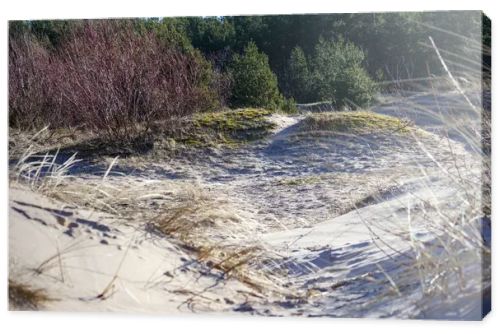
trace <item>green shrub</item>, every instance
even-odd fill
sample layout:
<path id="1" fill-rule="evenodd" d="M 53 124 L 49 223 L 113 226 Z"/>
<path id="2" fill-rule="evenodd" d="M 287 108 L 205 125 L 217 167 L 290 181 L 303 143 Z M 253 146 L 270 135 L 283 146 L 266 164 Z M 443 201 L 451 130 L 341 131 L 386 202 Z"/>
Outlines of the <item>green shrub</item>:
<path id="1" fill-rule="evenodd" d="M 311 73 L 310 71 L 308 61 L 303 51 L 300 47 L 296 46 L 292 51 L 288 62 L 287 71 L 287 82 L 289 94 L 302 103 L 312 102 L 315 98 L 313 90 Z"/>
<path id="2" fill-rule="evenodd" d="M 358 109 L 358 107 L 368 107 L 373 100 L 376 90 L 376 85 L 368 75 L 366 71 L 361 67 L 352 67 L 340 72 L 333 87 L 335 95 L 332 101 L 337 108 L 341 108 L 348 106 L 351 108 Z M 328 92 L 327 91 L 323 97 L 329 97 Z"/>
<path id="3" fill-rule="evenodd" d="M 164 17 L 160 21 L 136 20 L 136 25 L 142 25 L 141 30 L 147 30 L 152 29 L 161 43 L 164 45 L 172 47 L 173 46 L 178 48 L 185 52 L 188 52 L 193 50 L 190 40 L 185 30 L 184 23 L 182 18 L 172 18 Z M 149 25 L 151 28 L 147 29 Z"/>
<path id="4" fill-rule="evenodd" d="M 283 98 L 279 109 L 286 113 L 291 114 L 297 113 L 299 111 L 298 110 L 295 99 L 293 98 Z"/>
<path id="5" fill-rule="evenodd" d="M 50 49 L 54 49 L 58 48 L 61 44 L 65 40 L 70 37 L 76 27 L 82 24 L 83 20 L 33 20 L 28 23 L 25 22 L 31 31 L 43 45 Z"/>
<path id="6" fill-rule="evenodd" d="M 331 101 L 337 108 L 352 107 L 365 107 L 372 102 L 376 89 L 376 85 L 363 67 L 364 55 L 363 51 L 353 44 L 342 40 L 334 42 L 320 39 L 311 57 L 307 57 L 300 47 L 295 47 L 291 52 L 287 67 L 287 93 L 302 103 L 318 101 Z"/>
<path id="7" fill-rule="evenodd" d="M 279 108 L 283 102 L 283 98 L 279 93 L 276 75 L 270 69 L 267 56 L 259 51 L 255 43 L 251 42 L 246 46 L 242 55 L 235 54 L 230 69 L 233 82 L 232 94 L 230 102 L 233 107 L 263 107 L 271 109 Z"/>
<path id="8" fill-rule="evenodd" d="M 317 92 L 319 100 L 330 100 L 336 107 L 341 108 L 347 106 L 358 106 L 363 107 L 368 105 L 373 100 L 376 89 L 376 85 L 369 76 L 363 66 L 364 55 L 363 51 L 353 44 L 342 40 L 334 42 L 321 39 L 316 47 L 313 61 L 314 71 L 313 77 L 314 91 Z"/>

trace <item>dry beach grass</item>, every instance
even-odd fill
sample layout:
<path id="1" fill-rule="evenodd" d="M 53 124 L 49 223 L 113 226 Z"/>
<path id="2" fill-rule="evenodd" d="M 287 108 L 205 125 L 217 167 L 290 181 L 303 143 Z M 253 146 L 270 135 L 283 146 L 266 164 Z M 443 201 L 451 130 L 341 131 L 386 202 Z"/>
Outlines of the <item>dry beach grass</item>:
<path id="1" fill-rule="evenodd" d="M 13 308 L 34 309 L 175 312 L 240 312 L 262 315 L 479 319 L 487 308 L 490 274 L 490 112 L 484 92 L 489 90 L 488 82 L 474 71 L 462 81 L 452 74 L 432 38 L 430 44 L 448 76 L 434 89 L 435 80 L 430 80 L 425 91 L 407 91 L 385 97 L 386 102 L 361 111 L 304 112 L 292 115 L 252 108 L 193 114 L 187 112 L 167 120 L 180 126 L 171 130 L 161 119 L 145 123 L 135 122 L 133 132 L 148 129 L 148 136 L 137 136 L 120 144 L 109 140 L 112 135 L 96 128 L 94 132 L 46 127 L 39 131 L 10 133 L 9 296 Z"/>
<path id="2" fill-rule="evenodd" d="M 79 162 L 74 158 L 60 164 L 54 156 L 44 155 L 42 159 L 28 155 L 12 171 L 12 182 L 29 185 L 31 189 L 73 206 L 111 214 L 117 221 L 108 226 L 133 226 L 139 235 L 163 236 L 185 248 L 197 261 L 218 274 L 222 280 L 236 279 L 254 293 L 252 305 L 245 302 L 234 308 L 262 314 L 269 312 L 279 314 L 316 314 L 317 310 L 306 305 L 322 304 L 331 298 L 321 282 L 325 279 L 336 292 L 345 294 L 363 280 L 390 289 L 376 298 L 390 300 L 409 292 L 408 288 L 419 278 L 425 296 L 448 295 L 455 286 L 448 273 L 456 273 L 465 280 L 463 254 L 467 248 L 475 253 L 481 246 L 475 218 L 478 214 L 477 193 L 472 194 L 468 189 L 479 189 L 470 185 L 464 195 L 467 200 L 458 212 L 467 213 L 456 216 L 454 211 L 442 206 L 448 199 L 443 200 L 438 180 L 461 176 L 453 181 L 455 185 L 479 181 L 463 174 L 468 165 L 459 165 L 457 161 L 469 163 L 464 152 L 453 144 L 455 161 L 442 152 L 441 142 L 432 134 L 413 137 L 407 121 L 401 122 L 389 116 L 379 117 L 371 113 L 359 113 L 360 117 L 369 117 L 372 123 L 367 126 L 351 121 L 357 119 L 358 113 L 340 113 L 333 116 L 320 114 L 308 116 L 305 122 L 320 118 L 320 134 L 326 148 L 335 147 L 334 153 L 347 142 L 339 138 L 347 127 L 362 126 L 357 137 L 371 134 L 374 129 L 390 129 L 386 136 L 409 142 L 419 140 L 424 149 L 418 160 L 414 150 L 405 151 L 405 146 L 394 157 L 406 154 L 416 161 L 406 161 L 407 167 L 390 159 L 376 160 L 371 159 L 361 160 L 355 170 L 364 171 L 358 176 L 345 174 L 346 187 L 358 185 L 367 189 L 357 197 L 346 194 L 344 208 L 331 212 L 324 218 L 305 215 L 299 201 L 290 215 L 272 210 L 280 207 L 271 201 L 268 213 L 262 205 L 259 212 L 250 206 L 257 198 L 247 191 L 254 189 L 256 197 L 271 189 L 266 186 L 267 178 L 273 181 L 290 206 L 301 191 L 331 193 L 322 200 L 326 205 L 331 197 L 339 202 L 341 192 L 334 189 L 344 182 L 335 162 L 329 173 L 313 174 L 298 177 L 291 173 L 276 177 L 271 174 L 263 179 L 264 183 L 255 182 L 255 174 L 247 180 L 243 173 L 232 181 L 217 181 L 224 172 L 225 155 L 215 156 L 212 161 L 222 169 L 208 170 L 204 159 L 190 161 L 195 164 L 186 169 L 183 160 L 170 160 L 169 165 L 181 167 L 195 178 L 162 179 L 146 168 L 159 164 L 145 161 L 144 168 L 127 177 L 126 171 L 115 171 L 124 159 L 107 159 L 99 175 L 83 177 L 69 173 L 73 164 Z M 362 270 L 360 275 L 347 279 L 356 267 L 329 279 L 323 263 L 313 259 L 317 250 L 325 251 L 323 238 L 315 240 L 316 246 L 299 246 L 304 242 L 310 243 L 316 225 L 321 228 L 334 227 L 344 216 L 361 217 L 360 224 L 351 232 L 346 224 L 343 233 L 358 233 L 357 239 L 367 238 L 376 241 L 363 254 L 388 254 L 406 270 L 395 270 L 380 258 L 358 254 L 361 263 L 372 261 L 373 266 Z M 302 152 L 311 151 L 307 137 L 298 142 L 294 130 L 284 137 L 278 128 L 269 140 Z M 113 300 L 110 287 L 115 286 L 121 270 L 117 270 L 95 294 Z M 240 150 L 247 160 L 235 160 L 241 164 L 254 164 L 262 158 L 252 156 L 245 146 L 226 148 L 236 153 Z M 351 139 L 339 156 L 366 146 L 366 139 L 355 142 Z M 187 293 L 188 302 L 195 305 L 204 299 L 198 294 Z M 310 220 L 297 225 L 298 229 L 287 230 L 286 225 L 292 227 L 294 217 Z M 308 127 L 307 136 L 315 141 L 318 125 Z M 295 273 L 304 256 L 311 258 L 299 274 Z M 301 116 L 294 116 L 300 133 L 305 133 Z M 56 270 L 59 256 L 53 256 L 48 271 Z M 284 214 L 279 225 L 266 219 Z M 360 306 L 363 311 L 372 305 L 369 298 Z M 313 160 L 301 162 L 299 154 L 295 164 L 310 165 Z M 285 248 L 276 243 L 288 234 Z M 395 209 L 394 219 L 382 218 Z M 355 242 L 351 251 L 347 246 L 346 253 L 356 254 Z M 414 164 L 425 157 L 428 165 Z M 428 306 L 419 304 L 417 314 Z M 403 213 L 405 223 L 401 224 L 399 211 Z M 395 146 L 386 146 L 395 153 Z M 216 182 L 206 182 L 211 176 Z M 257 152 L 262 144 L 256 142 Z M 460 224 L 449 219 L 460 219 Z M 268 237 L 265 231 L 274 231 Z M 454 195 L 465 190 L 459 188 Z M 343 127 L 337 126 L 339 118 Z M 276 160 L 269 160 L 270 167 Z M 367 188 L 372 181 L 374 188 Z M 435 238 L 439 243 L 429 242 Z"/>

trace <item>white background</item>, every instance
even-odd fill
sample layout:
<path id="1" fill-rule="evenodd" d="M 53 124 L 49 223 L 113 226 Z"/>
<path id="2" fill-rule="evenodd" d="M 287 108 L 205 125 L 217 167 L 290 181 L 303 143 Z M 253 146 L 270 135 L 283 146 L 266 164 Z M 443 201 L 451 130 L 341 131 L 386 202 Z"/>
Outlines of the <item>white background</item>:
<path id="1" fill-rule="evenodd" d="M 496 88 L 498 51 L 496 45 L 498 33 L 497 24 L 500 16 L 499 1 L 473 0 L 466 1 L 458 0 L 420 0 L 410 3 L 404 0 L 347 1 L 318 1 L 314 0 L 296 1 L 249 0 L 242 2 L 217 0 L 205 1 L 183 0 L 179 1 L 123 0 L 108 1 L 104 0 L 41 0 L 37 1 L 3 0 L 0 5 L 0 69 L 1 73 L 0 86 L 0 216 L 0 332 L 5 333 L 103 333 L 137 333 L 141 334 L 166 333 L 263 333 L 267 332 L 312 334 L 327 333 L 353 334 L 359 332 L 368 334 L 379 333 L 440 333 L 449 334 L 484 332 L 491 333 L 500 331 L 500 310 L 493 310 L 483 322 L 451 322 L 351 319 L 266 318 L 262 317 L 190 315 L 180 316 L 157 316 L 130 314 L 76 313 L 7 312 L 7 231 L 8 223 L 7 118 L 8 100 L 7 77 L 7 19 L 95 18 L 116 17 L 155 17 L 160 16 L 260 14 L 313 13 L 389 11 L 454 10 L 462 9 L 483 10 L 493 20 L 493 87 Z M 496 222 L 498 205 L 494 202 L 498 197 L 498 164 L 494 162 L 497 156 L 499 125 L 494 112 L 493 119 L 493 221 Z M 498 277 L 498 257 L 494 253 L 493 270 L 493 281 Z M 493 283 L 493 308 L 500 299 L 497 286 Z M 494 251 L 498 240 L 498 228 L 493 227 Z M 499 89 L 494 89 L 494 102 Z M 496 105 L 493 101 L 493 111 Z"/>

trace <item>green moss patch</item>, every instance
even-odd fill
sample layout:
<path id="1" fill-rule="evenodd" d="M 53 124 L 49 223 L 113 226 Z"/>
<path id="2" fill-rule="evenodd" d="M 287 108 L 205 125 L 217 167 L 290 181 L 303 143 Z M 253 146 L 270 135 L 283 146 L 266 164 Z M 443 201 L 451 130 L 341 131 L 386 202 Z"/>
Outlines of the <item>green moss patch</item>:
<path id="1" fill-rule="evenodd" d="M 404 133 L 409 132 L 411 126 L 410 122 L 393 117 L 379 114 L 367 111 L 355 111 L 351 112 L 331 112 L 319 113 L 309 116 L 302 121 L 299 126 L 302 131 L 327 131 L 358 134 L 378 132 L 395 133 Z"/>
<path id="2" fill-rule="evenodd" d="M 249 109 L 241 109 L 197 114 L 190 120 L 191 124 L 191 130 L 188 136 L 177 140 L 186 145 L 193 146 L 209 146 L 215 144 L 236 144 L 247 141 L 256 140 L 265 137 L 274 128 L 275 124 L 268 120 L 267 116 L 271 114 L 271 110 L 257 109 L 247 108 Z"/>

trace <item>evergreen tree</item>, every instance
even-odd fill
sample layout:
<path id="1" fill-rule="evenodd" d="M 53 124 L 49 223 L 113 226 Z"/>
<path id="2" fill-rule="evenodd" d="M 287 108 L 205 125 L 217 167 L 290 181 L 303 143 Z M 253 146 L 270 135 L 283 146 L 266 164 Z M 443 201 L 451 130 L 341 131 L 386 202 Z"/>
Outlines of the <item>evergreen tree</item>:
<path id="1" fill-rule="evenodd" d="M 312 79 L 307 59 L 302 49 L 297 45 L 292 51 L 290 57 L 287 70 L 287 76 L 289 94 L 294 97 L 300 102 L 310 102 L 315 98 L 312 91 Z"/>
<path id="2" fill-rule="evenodd" d="M 366 71 L 363 67 L 364 54 L 362 50 L 353 44 L 342 40 L 335 41 L 328 41 L 321 39 L 316 47 L 313 61 L 314 71 L 313 77 L 314 89 L 319 100 L 326 100 L 330 101 L 340 108 L 346 106 L 366 106 L 372 101 L 376 87 Z"/>
<path id="3" fill-rule="evenodd" d="M 251 41 L 245 48 L 242 55 L 236 54 L 233 58 L 230 71 L 233 79 L 233 87 L 231 99 L 231 104 L 236 107 L 256 107 L 277 108 L 281 106 L 283 99 L 279 92 L 276 75 L 270 69 L 267 56 L 259 51 L 255 43 Z"/>

